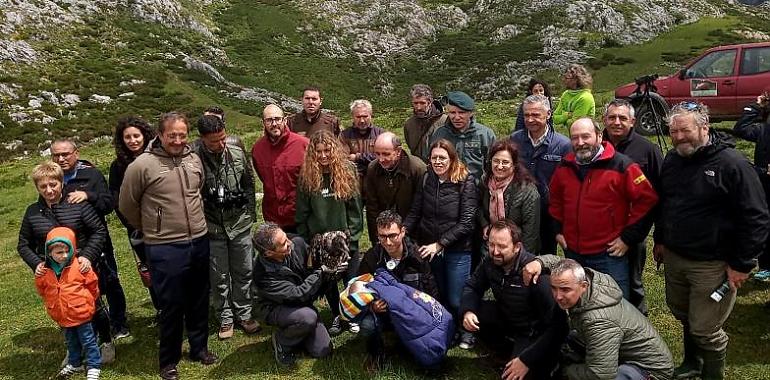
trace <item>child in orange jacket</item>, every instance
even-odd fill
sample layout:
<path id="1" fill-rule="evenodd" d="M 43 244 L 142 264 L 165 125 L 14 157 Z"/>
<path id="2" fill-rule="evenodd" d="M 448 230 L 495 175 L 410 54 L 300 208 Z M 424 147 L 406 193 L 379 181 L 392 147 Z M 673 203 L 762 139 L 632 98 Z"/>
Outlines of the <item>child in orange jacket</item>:
<path id="1" fill-rule="evenodd" d="M 38 292 L 42 296 L 48 315 L 64 329 L 68 352 L 68 364 L 60 371 L 59 376 L 65 378 L 84 370 L 81 353 L 85 353 L 85 362 L 87 369 L 87 380 L 98 380 L 100 374 L 101 358 L 99 349 L 91 322 L 95 312 L 95 301 L 99 297 L 98 280 L 96 274 L 91 269 L 81 273 L 77 265 L 71 265 L 76 259 L 76 240 L 74 231 L 66 227 L 55 227 L 46 236 L 46 265 L 42 273 L 35 272 L 35 282 Z"/>

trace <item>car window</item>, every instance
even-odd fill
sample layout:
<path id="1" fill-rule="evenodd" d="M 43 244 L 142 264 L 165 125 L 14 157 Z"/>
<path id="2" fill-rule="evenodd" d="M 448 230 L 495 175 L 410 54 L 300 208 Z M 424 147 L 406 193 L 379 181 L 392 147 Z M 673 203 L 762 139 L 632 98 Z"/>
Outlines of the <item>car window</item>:
<path id="1" fill-rule="evenodd" d="M 770 46 L 768 47 L 749 48 L 743 50 L 743 54 L 741 66 L 741 75 L 748 75 L 766 72 L 770 72 Z"/>
<path id="2" fill-rule="evenodd" d="M 704 56 L 687 69 L 686 76 L 689 78 L 703 78 L 727 76 L 734 75 L 734 63 L 736 55 L 736 50 L 734 49 L 728 50 L 714 51 Z"/>

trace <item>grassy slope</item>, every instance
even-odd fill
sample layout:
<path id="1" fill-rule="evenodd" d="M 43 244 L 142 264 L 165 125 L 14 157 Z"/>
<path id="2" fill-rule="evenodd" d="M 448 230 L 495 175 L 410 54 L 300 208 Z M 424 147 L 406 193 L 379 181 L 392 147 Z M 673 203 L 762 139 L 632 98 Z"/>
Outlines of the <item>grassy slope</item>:
<path id="1" fill-rule="evenodd" d="M 33 289 L 31 275 L 15 251 L 16 236 L 24 209 L 36 196 L 27 176 L 37 159 L 0 163 L 0 190 L 3 194 L 0 211 L 0 327 L 0 379 L 34 379 L 52 376 L 65 350 L 53 322 L 47 318 Z M 302 360 L 297 371 L 280 371 L 274 364 L 268 337 L 264 332 L 255 337 L 244 337 L 238 333 L 232 341 L 218 342 L 212 327 L 211 347 L 223 358 L 223 363 L 211 368 L 204 368 L 184 362 L 180 368 L 185 378 L 254 378 L 255 373 L 259 378 L 332 378 L 343 379 L 364 377 L 359 365 L 363 360 L 364 344 L 345 335 L 336 339 L 337 354 L 327 361 Z M 111 217 L 110 225 L 129 302 L 129 315 L 135 337 L 118 344 L 119 362 L 106 367 L 103 378 L 156 378 L 156 331 L 150 327 L 152 312 L 147 295 L 138 280 L 124 233 L 116 219 Z M 728 379 L 751 379 L 770 378 L 770 358 L 765 354 L 770 334 L 762 304 L 768 297 L 768 290 L 764 285 L 750 284 L 743 290 L 727 328 L 732 340 L 729 355 Z M 261 133 L 258 122 L 253 117 L 259 110 L 237 102 L 225 101 L 206 85 L 206 79 L 187 74 L 173 67 L 168 70 L 161 62 L 134 68 L 127 76 L 142 72 L 143 76 L 157 75 L 158 83 L 149 87 L 172 105 L 194 111 L 213 103 L 223 103 L 228 111 L 228 120 L 250 145 Z M 614 54 L 635 57 L 634 64 L 603 67 L 596 75 L 597 89 L 606 90 L 656 68 L 661 52 L 672 52 L 682 55 L 689 54 L 691 46 L 707 45 L 708 30 L 715 28 L 730 29 L 736 25 L 735 20 L 705 20 L 677 29 L 664 38 L 644 45 L 608 50 Z M 663 280 L 651 264 L 645 273 L 650 296 L 651 319 L 678 358 L 681 348 L 679 328 L 667 310 L 663 297 Z M 472 359 L 474 355 L 453 349 L 448 379 L 494 378 L 494 372 L 484 361 Z M 512 126 L 515 107 L 513 100 L 480 104 L 479 119 L 502 134 Z M 243 16 L 241 27 L 231 31 L 245 34 L 241 42 L 231 38 L 227 50 L 244 48 L 251 40 L 246 31 L 259 32 L 278 30 L 280 25 L 269 24 L 268 18 L 255 18 L 266 25 L 249 25 L 249 17 Z M 111 148 L 105 142 L 84 149 L 83 156 L 92 160 L 105 172 L 112 158 Z M 285 78 L 270 83 L 269 74 L 252 83 L 266 88 L 272 83 L 289 93 L 314 75 L 300 72 L 296 81 Z M 396 358 L 387 372 L 377 378 L 402 379 L 420 377 L 413 367 Z M 379 113 L 375 121 L 390 129 L 396 128 L 407 114 L 404 108 L 389 108 Z M 255 59 L 255 66 L 270 64 L 270 55 L 256 52 L 276 53 L 260 45 L 247 59 Z M 287 56 L 274 57 L 273 68 L 297 68 Z M 336 98 L 347 99 L 361 95 L 349 90 L 330 90 Z M 242 70 L 245 78 L 257 72 L 244 63 Z M 92 78 L 97 83 L 111 84 L 115 81 Z M 350 88 L 355 88 L 361 77 L 353 77 Z M 247 8 L 234 8 L 225 12 L 247 12 Z M 342 109 L 344 104 L 329 101 L 335 108 Z M 343 69 L 326 66 L 340 75 Z M 115 120 L 110 113 L 106 116 L 103 120 Z M 664 42 L 677 37 L 679 42 Z M 295 29 L 287 26 L 287 34 Z M 143 111 L 156 110 L 149 106 Z M 141 113 L 150 116 L 155 113 Z"/>

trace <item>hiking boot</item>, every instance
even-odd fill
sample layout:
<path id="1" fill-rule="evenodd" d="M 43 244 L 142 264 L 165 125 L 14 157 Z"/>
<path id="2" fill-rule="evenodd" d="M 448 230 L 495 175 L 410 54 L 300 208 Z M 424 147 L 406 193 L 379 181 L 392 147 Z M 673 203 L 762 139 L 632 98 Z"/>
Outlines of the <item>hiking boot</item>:
<path id="1" fill-rule="evenodd" d="M 131 335 L 130 331 L 127 326 L 124 326 L 114 329 L 113 334 L 113 340 L 118 340 L 124 338 L 130 337 Z"/>
<path id="2" fill-rule="evenodd" d="M 331 324 L 332 325 L 328 328 L 328 332 L 330 336 L 335 336 L 339 335 L 342 331 L 342 321 L 339 315 L 335 317 Z"/>
<path id="3" fill-rule="evenodd" d="M 245 332 L 243 333 L 249 334 L 253 334 L 260 331 L 262 329 L 261 328 L 260 324 L 256 321 L 252 319 L 248 319 L 246 320 L 242 320 L 237 322 L 237 326 Z"/>
<path id="4" fill-rule="evenodd" d="M 86 380 L 99 380 L 100 376 L 100 369 L 95 368 L 91 368 L 87 370 L 87 375 Z"/>
<path id="5" fill-rule="evenodd" d="M 724 380 L 726 350 L 716 351 L 701 350 L 703 361 L 703 365 L 701 373 L 701 380 Z"/>
<path id="6" fill-rule="evenodd" d="M 295 364 L 296 360 L 295 356 L 290 351 L 290 350 L 280 344 L 277 339 L 277 331 L 274 331 L 272 335 L 272 342 L 276 361 L 280 366 L 285 367 L 293 366 Z"/>
<path id="7" fill-rule="evenodd" d="M 70 364 L 66 364 L 60 371 L 57 376 L 58 378 L 65 379 L 75 374 L 80 373 L 84 371 L 84 367 L 82 365 L 76 367 Z"/>
<path id="8" fill-rule="evenodd" d="M 116 352 L 114 344 L 111 341 L 106 343 L 102 343 L 100 347 L 101 361 L 102 364 L 108 364 L 114 362 L 116 357 Z"/>
<path id="9" fill-rule="evenodd" d="M 360 327 L 358 323 L 355 323 L 351 322 L 348 327 L 348 331 L 354 334 L 358 334 L 360 331 Z"/>
<path id="10" fill-rule="evenodd" d="M 222 324 L 220 327 L 218 334 L 218 338 L 221 340 L 232 338 L 234 333 L 234 327 L 232 323 L 227 323 L 229 324 Z"/>
<path id="11" fill-rule="evenodd" d="M 469 332 L 463 330 L 460 334 L 460 340 L 459 347 L 464 350 L 468 350 L 472 349 L 475 345 L 475 338 L 473 334 Z"/>
<path id="12" fill-rule="evenodd" d="M 178 372 L 176 367 L 177 366 L 172 364 L 165 367 L 160 370 L 159 374 L 161 379 L 166 380 L 177 380 L 179 379 Z"/>
<path id="13" fill-rule="evenodd" d="M 770 270 L 765 269 L 757 271 L 752 278 L 757 281 L 766 282 L 770 282 Z"/>
<path id="14" fill-rule="evenodd" d="M 699 356 L 699 350 L 692 336 L 689 332 L 689 326 L 684 326 L 683 338 L 684 354 L 683 363 L 674 369 L 674 379 L 686 379 L 698 377 L 701 375 L 701 369 L 703 365 L 703 361 Z"/>
<path id="15" fill-rule="evenodd" d="M 195 356 L 191 356 L 190 358 L 192 361 L 199 362 L 206 366 L 216 363 L 218 359 L 217 355 L 207 350 L 206 350 Z"/>

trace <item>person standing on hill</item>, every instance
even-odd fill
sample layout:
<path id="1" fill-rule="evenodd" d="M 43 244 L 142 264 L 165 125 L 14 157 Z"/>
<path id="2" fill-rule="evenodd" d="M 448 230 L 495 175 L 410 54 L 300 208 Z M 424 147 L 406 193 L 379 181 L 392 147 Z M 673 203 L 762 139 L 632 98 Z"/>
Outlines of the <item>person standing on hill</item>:
<path id="1" fill-rule="evenodd" d="M 372 120 L 372 104 L 367 100 L 363 99 L 353 100 L 350 106 L 353 122 L 352 126 L 341 132 L 340 139 L 342 143 L 348 151 L 349 160 L 355 164 L 363 200 L 366 196 L 364 186 L 364 180 L 368 166 L 376 157 L 374 150 L 375 138 L 385 131 L 383 129 L 373 125 Z"/>
<path id="2" fill-rule="evenodd" d="M 553 125 L 569 128 L 578 118 L 585 117 L 593 118 L 595 114 L 595 101 L 591 91 L 591 88 L 593 80 L 591 75 L 584 66 L 576 64 L 570 64 L 562 76 L 564 84 L 567 89 L 562 93 L 557 106 L 553 113 Z"/>
<path id="3" fill-rule="evenodd" d="M 195 151 L 201 159 L 204 169 L 205 183 L 203 188 L 204 212 L 206 219 L 210 249 L 210 282 L 213 289 L 212 298 L 214 309 L 220 320 L 219 339 L 228 339 L 232 337 L 235 325 L 249 335 L 256 332 L 261 328 L 252 316 L 252 299 L 251 290 L 253 249 L 250 232 L 254 222 L 256 205 L 253 172 L 249 157 L 242 148 L 234 144 L 226 143 L 227 135 L 224 122 L 221 118 L 206 114 L 198 120 L 198 131 L 201 137 L 195 145 Z"/>
<path id="4" fill-rule="evenodd" d="M 159 328 L 159 355 L 160 377 L 165 380 L 178 380 L 177 364 L 181 361 L 183 332 L 187 329 L 190 359 L 206 365 L 214 364 L 218 359 L 208 348 L 209 270 L 209 243 L 201 193 L 205 180 L 202 163 L 188 144 L 189 123 L 183 114 L 176 112 L 162 114 L 159 122 L 158 135 L 150 144 L 145 154 L 140 155 L 128 166 L 120 192 L 119 209 L 133 227 L 142 232 L 147 256 L 150 262 L 152 285 L 158 296 L 161 309 Z"/>
<path id="5" fill-rule="evenodd" d="M 435 130 L 439 128 L 445 124 L 448 116 L 443 113 L 443 107 L 440 101 L 434 99 L 433 92 L 429 86 L 424 84 L 416 84 L 411 88 L 410 95 L 413 113 L 406 121 L 403 127 L 405 140 L 411 154 L 422 159 L 424 163 L 429 164 L 429 146 L 431 137 Z"/>
<path id="6" fill-rule="evenodd" d="M 271 104 L 266 106 L 263 111 L 262 120 L 264 128 L 264 136 L 257 140 L 251 150 L 252 163 L 257 175 L 263 184 L 264 197 L 262 203 L 263 220 L 275 223 L 281 227 L 283 231 L 290 233 L 297 233 L 295 218 L 297 186 L 299 174 L 309 142 L 308 138 L 295 133 L 288 128 L 286 118 L 282 109 L 276 105 Z"/>
<path id="7" fill-rule="evenodd" d="M 295 114 L 288 118 L 287 123 L 288 127 L 294 132 L 309 138 L 318 131 L 325 130 L 331 133 L 336 137 L 340 134 L 339 120 L 337 117 L 322 111 L 321 107 L 323 100 L 320 88 L 313 86 L 308 86 L 303 91 L 302 103 L 303 109 L 301 112 Z"/>

